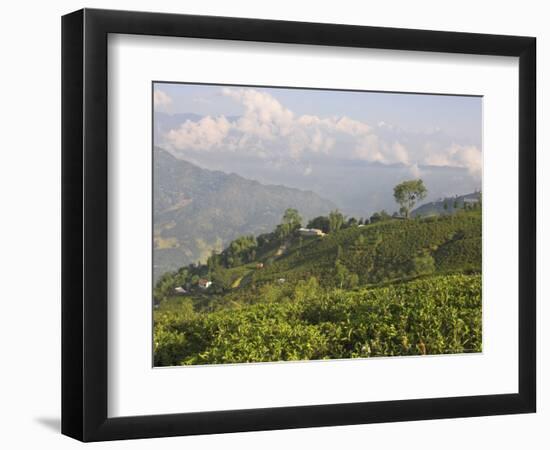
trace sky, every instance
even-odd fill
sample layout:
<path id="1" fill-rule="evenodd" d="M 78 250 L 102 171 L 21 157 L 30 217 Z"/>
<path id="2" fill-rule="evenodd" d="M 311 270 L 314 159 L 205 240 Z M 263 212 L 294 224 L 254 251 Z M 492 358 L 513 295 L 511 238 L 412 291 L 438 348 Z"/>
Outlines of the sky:
<path id="1" fill-rule="evenodd" d="M 427 201 L 443 197 L 468 193 L 481 188 L 482 156 L 482 98 L 470 96 L 277 88 L 169 83 L 154 83 L 153 92 L 155 145 L 204 168 L 231 172 L 269 184 L 280 184 L 313 191 L 337 204 L 346 214 L 367 215 L 382 208 L 390 212 L 398 209 L 392 197 L 394 185 L 407 179 L 423 178 L 428 190 Z"/>

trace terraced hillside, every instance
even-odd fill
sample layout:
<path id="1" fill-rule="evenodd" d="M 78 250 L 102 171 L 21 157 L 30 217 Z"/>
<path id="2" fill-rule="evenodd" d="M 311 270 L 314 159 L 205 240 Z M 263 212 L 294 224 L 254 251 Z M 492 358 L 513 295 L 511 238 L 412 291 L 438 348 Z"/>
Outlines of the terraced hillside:
<path id="1" fill-rule="evenodd" d="M 322 285 L 339 285 L 333 276 L 336 260 L 340 261 L 347 271 L 358 276 L 358 284 L 372 284 L 404 278 L 418 273 L 423 263 L 429 265 L 431 259 L 434 266 L 430 272 L 445 273 L 481 270 L 481 214 L 476 212 L 414 220 L 395 220 L 359 227 L 351 227 L 321 238 L 294 238 L 286 255 L 278 259 L 265 270 L 255 273 L 252 280 L 259 282 L 272 281 L 281 277 L 291 280 L 297 280 L 315 276 Z"/>
<path id="2" fill-rule="evenodd" d="M 195 313 L 190 304 L 183 302 L 176 312 L 162 309 L 155 313 L 155 365 L 160 366 L 196 364 L 210 364 L 298 360 L 480 352 L 482 347 L 481 330 L 481 278 L 479 274 L 437 276 L 374 289 L 363 288 L 348 292 L 341 290 L 324 291 L 311 279 L 307 282 L 298 283 L 292 291 L 280 289 L 260 303 L 235 309 L 224 309 L 210 313 Z"/>
<path id="3" fill-rule="evenodd" d="M 448 215 L 407 220 L 393 219 L 363 226 L 353 225 L 336 229 L 321 237 L 302 236 L 296 226 L 279 227 L 271 233 L 255 236 L 244 236 L 234 241 L 220 254 L 213 254 L 205 265 L 192 265 L 164 275 L 155 288 L 155 365 L 204 364 L 238 362 L 293 360 L 477 352 L 481 350 L 481 210 L 470 210 Z M 176 296 L 173 289 L 179 286 L 186 293 Z M 200 280 L 212 283 L 201 288 Z"/>

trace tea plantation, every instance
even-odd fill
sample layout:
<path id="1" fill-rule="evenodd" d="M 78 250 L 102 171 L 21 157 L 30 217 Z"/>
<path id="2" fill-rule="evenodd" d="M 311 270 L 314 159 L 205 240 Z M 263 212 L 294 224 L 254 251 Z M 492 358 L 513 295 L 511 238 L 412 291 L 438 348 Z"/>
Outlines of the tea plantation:
<path id="1" fill-rule="evenodd" d="M 246 236 L 233 241 L 220 255 L 213 254 L 206 264 L 191 265 L 160 277 L 154 291 L 154 362 L 157 366 L 375 357 L 480 352 L 482 347 L 481 312 L 481 216 L 480 209 L 427 218 L 401 219 L 395 218 L 367 224 L 339 226 L 322 236 L 303 236 L 291 216 L 273 232 L 259 236 Z"/>

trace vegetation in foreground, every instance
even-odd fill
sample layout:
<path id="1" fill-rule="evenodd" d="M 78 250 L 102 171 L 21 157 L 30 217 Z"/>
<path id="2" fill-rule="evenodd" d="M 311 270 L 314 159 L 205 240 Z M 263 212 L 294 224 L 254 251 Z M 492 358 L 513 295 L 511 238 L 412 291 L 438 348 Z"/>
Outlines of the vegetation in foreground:
<path id="1" fill-rule="evenodd" d="M 348 358 L 362 357 L 480 352 L 482 343 L 481 334 L 481 278 L 478 274 L 437 276 L 374 289 L 364 288 L 349 292 L 339 289 L 325 291 L 320 288 L 315 278 L 297 284 L 293 289 L 275 288 L 261 303 L 208 313 L 194 312 L 190 299 L 181 298 L 177 307 L 159 309 L 155 314 L 155 365 L 159 366 Z"/>

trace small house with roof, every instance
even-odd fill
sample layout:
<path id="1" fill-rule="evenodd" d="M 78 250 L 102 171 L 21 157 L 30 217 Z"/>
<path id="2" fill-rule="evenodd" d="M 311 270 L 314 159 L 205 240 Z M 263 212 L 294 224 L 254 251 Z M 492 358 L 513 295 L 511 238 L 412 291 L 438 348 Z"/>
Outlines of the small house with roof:
<path id="1" fill-rule="evenodd" d="M 204 289 L 206 289 L 210 287 L 212 283 L 212 282 L 207 279 L 201 278 L 200 280 L 199 278 L 198 284 L 199 288 Z"/>

